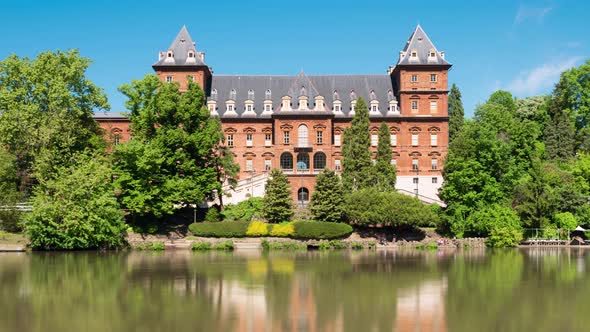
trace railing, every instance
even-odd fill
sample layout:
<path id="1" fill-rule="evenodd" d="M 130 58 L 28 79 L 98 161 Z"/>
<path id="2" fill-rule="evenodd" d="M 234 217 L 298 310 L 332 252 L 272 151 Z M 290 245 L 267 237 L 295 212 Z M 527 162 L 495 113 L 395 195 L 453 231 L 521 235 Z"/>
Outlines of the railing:
<path id="1" fill-rule="evenodd" d="M 31 205 L 27 203 L 21 203 L 11 206 L 4 205 L 6 206 L 0 206 L 0 211 L 10 211 L 14 210 L 22 212 L 28 212 L 32 211 L 32 205 Z"/>
<path id="2" fill-rule="evenodd" d="M 281 169 L 282 172 L 286 174 L 292 174 L 294 173 L 293 169 Z"/>
<path id="3" fill-rule="evenodd" d="M 308 169 L 297 169 L 297 174 L 310 174 L 310 170 Z"/>

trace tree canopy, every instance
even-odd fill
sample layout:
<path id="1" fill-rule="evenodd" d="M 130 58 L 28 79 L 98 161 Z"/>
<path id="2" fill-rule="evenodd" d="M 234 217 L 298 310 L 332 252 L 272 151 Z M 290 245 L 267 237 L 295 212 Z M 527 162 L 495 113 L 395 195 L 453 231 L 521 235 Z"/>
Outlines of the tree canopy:
<path id="1" fill-rule="evenodd" d="M 367 105 L 360 96 L 355 103 L 355 112 L 351 123 L 351 127 L 346 129 L 344 133 L 344 140 L 342 149 L 343 159 L 343 166 L 342 179 L 343 185 L 346 191 L 356 190 L 371 186 L 371 167 L 370 134 L 369 130 L 370 122 Z"/>

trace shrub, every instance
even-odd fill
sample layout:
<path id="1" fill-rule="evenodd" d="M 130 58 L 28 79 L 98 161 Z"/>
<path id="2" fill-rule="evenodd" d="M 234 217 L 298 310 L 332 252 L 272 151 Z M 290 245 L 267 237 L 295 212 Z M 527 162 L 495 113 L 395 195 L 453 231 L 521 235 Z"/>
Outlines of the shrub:
<path id="1" fill-rule="evenodd" d="M 399 226 L 405 225 L 416 226 L 432 226 L 438 224 L 439 218 L 436 212 L 428 205 L 424 204 L 417 198 L 395 192 L 381 192 L 371 188 L 356 191 L 348 195 L 345 207 L 345 211 L 348 221 L 363 225 L 370 225 Z"/>
<path id="2" fill-rule="evenodd" d="M 271 226 L 270 235 L 270 236 L 277 237 L 291 237 L 293 236 L 295 231 L 293 223 L 283 223 L 279 224 L 275 224 Z"/>
<path id="3" fill-rule="evenodd" d="M 364 249 L 364 244 L 360 242 L 353 242 L 351 245 L 351 249 L 356 250 L 360 250 Z"/>
<path id="4" fill-rule="evenodd" d="M 160 251 L 165 250 L 165 246 L 163 242 L 153 242 L 151 248 L 151 250 L 156 251 Z"/>
<path id="5" fill-rule="evenodd" d="M 488 238 L 486 240 L 486 245 L 490 247 L 498 248 L 503 247 L 513 247 L 518 245 L 522 241 L 523 237 L 522 227 L 506 224 L 502 225 L 497 225 L 493 227 Z"/>
<path id="6" fill-rule="evenodd" d="M 495 204 L 482 208 L 470 214 L 468 218 L 465 221 L 465 227 L 464 232 L 470 235 L 486 237 L 490 235 L 493 228 L 502 225 L 506 225 L 512 228 L 521 228 L 519 218 L 515 211 L 509 207 L 503 206 L 498 204 Z"/>
<path id="7" fill-rule="evenodd" d="M 375 249 L 376 249 L 376 247 L 377 243 L 375 241 L 371 241 L 369 242 L 368 243 L 368 249 L 372 250 Z"/>
<path id="8" fill-rule="evenodd" d="M 213 206 L 214 207 L 209 208 L 205 216 L 204 220 L 207 222 L 220 222 L 221 220 L 221 216 L 217 208 Z"/>
<path id="9" fill-rule="evenodd" d="M 327 250 L 331 249 L 330 243 L 327 241 L 323 241 L 319 243 L 318 248 L 320 250 Z"/>
<path id="10" fill-rule="evenodd" d="M 306 244 L 294 241 L 271 241 L 263 240 L 261 244 L 264 250 L 304 250 L 308 249 Z"/>
<path id="11" fill-rule="evenodd" d="M 332 240 L 328 242 L 330 243 L 329 244 L 332 249 L 345 249 L 347 248 L 347 244 L 345 242 L 338 240 Z"/>
<path id="12" fill-rule="evenodd" d="M 415 248 L 421 250 L 437 250 L 438 248 L 438 244 L 434 242 L 429 242 L 425 244 L 423 243 L 421 243 L 417 244 Z"/>
<path id="13" fill-rule="evenodd" d="M 565 229 L 570 231 L 575 229 L 577 225 L 577 221 L 573 214 L 569 212 L 566 212 L 562 213 L 557 213 L 554 218 L 557 226 L 559 228 Z"/>
<path id="14" fill-rule="evenodd" d="M 249 221 L 255 218 L 260 218 L 262 213 L 263 198 L 257 197 L 253 197 L 234 205 L 230 204 L 225 206 L 224 210 L 221 213 L 225 221 Z"/>
<path id="15" fill-rule="evenodd" d="M 266 219 L 270 222 L 277 223 L 290 220 L 293 215 L 293 203 L 291 195 L 291 190 L 289 181 L 286 175 L 279 170 L 275 169 L 271 171 L 271 172 L 267 181 L 265 189 L 265 195 L 263 201 L 263 212 Z"/>
<path id="16" fill-rule="evenodd" d="M 191 249 L 194 250 L 210 250 L 212 247 L 211 243 L 207 242 L 196 242 L 191 245 Z"/>
<path id="17" fill-rule="evenodd" d="M 234 250 L 234 244 L 231 240 L 227 240 L 222 242 L 216 243 L 213 245 L 213 249 L 218 250 Z"/>
<path id="18" fill-rule="evenodd" d="M 226 221 L 222 222 L 218 222 L 212 223 L 206 222 L 198 223 L 194 223 L 189 226 L 191 233 L 197 236 L 208 237 L 245 237 L 249 224 L 248 222 L 234 221 Z"/>
<path id="19" fill-rule="evenodd" d="M 267 223 L 259 221 L 254 221 L 250 223 L 246 232 L 247 237 L 248 236 L 254 237 L 263 236 L 267 236 L 269 233 L 268 228 L 269 230 L 269 226 Z"/>
<path id="20" fill-rule="evenodd" d="M 293 221 L 294 231 L 293 237 L 303 239 L 330 239 L 341 238 L 351 234 L 353 230 L 351 226 L 343 223 L 333 223 L 309 221 Z"/>

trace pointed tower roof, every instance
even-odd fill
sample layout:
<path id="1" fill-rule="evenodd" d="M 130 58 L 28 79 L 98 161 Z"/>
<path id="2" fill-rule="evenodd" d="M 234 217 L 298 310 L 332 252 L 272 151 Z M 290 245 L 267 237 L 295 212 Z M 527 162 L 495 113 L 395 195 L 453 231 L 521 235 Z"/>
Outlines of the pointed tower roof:
<path id="1" fill-rule="evenodd" d="M 408 40 L 403 50 L 400 54 L 398 65 L 452 65 L 444 59 L 444 52 L 439 52 L 429 38 L 420 25 L 418 24 L 416 28 Z"/>
<path id="2" fill-rule="evenodd" d="M 193 41 L 185 25 L 181 29 L 174 40 L 166 51 L 160 53 L 159 60 L 153 66 L 154 68 L 162 66 L 207 66 L 204 62 L 204 54 L 201 52 L 197 52 L 195 43 Z"/>
<path id="3" fill-rule="evenodd" d="M 314 84 L 304 72 L 302 69 L 301 71 L 293 80 L 287 94 L 293 98 L 297 98 L 302 95 L 309 97 L 314 97 L 320 94 Z"/>

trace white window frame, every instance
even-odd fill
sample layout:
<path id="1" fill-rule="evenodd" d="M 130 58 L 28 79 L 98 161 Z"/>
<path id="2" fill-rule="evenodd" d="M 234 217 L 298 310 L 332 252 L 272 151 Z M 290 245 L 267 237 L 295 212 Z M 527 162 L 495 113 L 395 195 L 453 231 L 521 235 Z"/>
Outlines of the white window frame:
<path id="1" fill-rule="evenodd" d="M 246 136 L 246 143 L 247 147 L 251 147 L 253 144 L 253 134 L 251 133 L 247 133 Z"/>
<path id="2" fill-rule="evenodd" d="M 288 131 L 283 131 L 283 143 L 287 145 L 290 144 L 290 132 Z"/>
<path id="3" fill-rule="evenodd" d="M 433 184 L 438 184 L 438 178 L 436 177 L 432 177 L 431 182 Z"/>
<path id="4" fill-rule="evenodd" d="M 438 111 L 438 104 L 436 100 L 431 100 L 430 103 L 430 111 L 433 112 L 433 113 Z"/>
<path id="5" fill-rule="evenodd" d="M 265 133 L 265 146 L 271 146 L 272 144 L 272 134 L 268 133 Z"/>
<path id="6" fill-rule="evenodd" d="M 419 138 L 418 133 L 412 133 L 411 136 L 411 145 L 414 146 L 418 146 L 419 144 Z"/>
<path id="7" fill-rule="evenodd" d="M 339 172 L 340 170 L 341 172 L 341 161 L 340 159 L 336 159 L 335 162 L 335 171 Z"/>
<path id="8" fill-rule="evenodd" d="M 416 74 L 412 74 L 411 77 L 411 82 L 413 83 L 417 83 L 418 81 L 418 75 Z"/>
<path id="9" fill-rule="evenodd" d="M 334 137 L 334 145 L 337 146 L 341 146 L 341 134 L 335 134 Z"/>
<path id="10" fill-rule="evenodd" d="M 270 171 L 272 168 L 272 160 L 270 159 L 265 159 L 265 171 Z"/>
<path id="11" fill-rule="evenodd" d="M 438 144 L 438 134 L 434 133 L 432 133 L 430 138 L 431 138 L 430 140 L 431 146 L 437 146 Z"/>
<path id="12" fill-rule="evenodd" d="M 300 147 L 307 147 L 309 143 L 308 142 L 308 129 L 307 125 L 303 124 L 302 124 L 298 126 L 298 135 L 297 146 Z"/>
<path id="13" fill-rule="evenodd" d="M 419 170 L 419 160 L 417 158 L 413 158 L 415 159 L 412 159 L 412 170 L 414 171 Z"/>
<path id="14" fill-rule="evenodd" d="M 229 147 L 233 147 L 234 145 L 234 135 L 232 134 L 228 134 L 227 137 L 227 146 Z"/>
<path id="15" fill-rule="evenodd" d="M 419 106 L 418 100 L 412 100 L 411 103 L 411 107 L 412 111 L 417 111 Z"/>
<path id="16" fill-rule="evenodd" d="M 166 81 L 167 83 L 171 83 L 173 80 L 173 76 L 169 75 L 167 76 L 166 77 Z"/>
<path id="17" fill-rule="evenodd" d="M 431 170 L 438 170 L 438 159 L 434 158 L 432 158 L 431 161 Z"/>
<path id="18" fill-rule="evenodd" d="M 323 144 L 323 131 L 319 130 L 317 131 L 316 132 L 316 144 Z"/>
<path id="19" fill-rule="evenodd" d="M 377 146 L 378 144 L 378 135 L 376 134 L 371 134 L 371 146 Z"/>
<path id="20" fill-rule="evenodd" d="M 434 74 L 430 74 L 430 82 L 434 82 L 433 83 L 437 82 L 438 78 L 438 75 L 433 73 Z"/>
<path id="21" fill-rule="evenodd" d="M 397 135 L 395 132 L 394 134 L 390 134 L 390 140 L 391 144 L 389 145 L 393 146 L 397 146 Z"/>
<path id="22" fill-rule="evenodd" d="M 253 160 L 251 159 L 246 159 L 246 171 L 250 172 L 253 171 Z"/>

